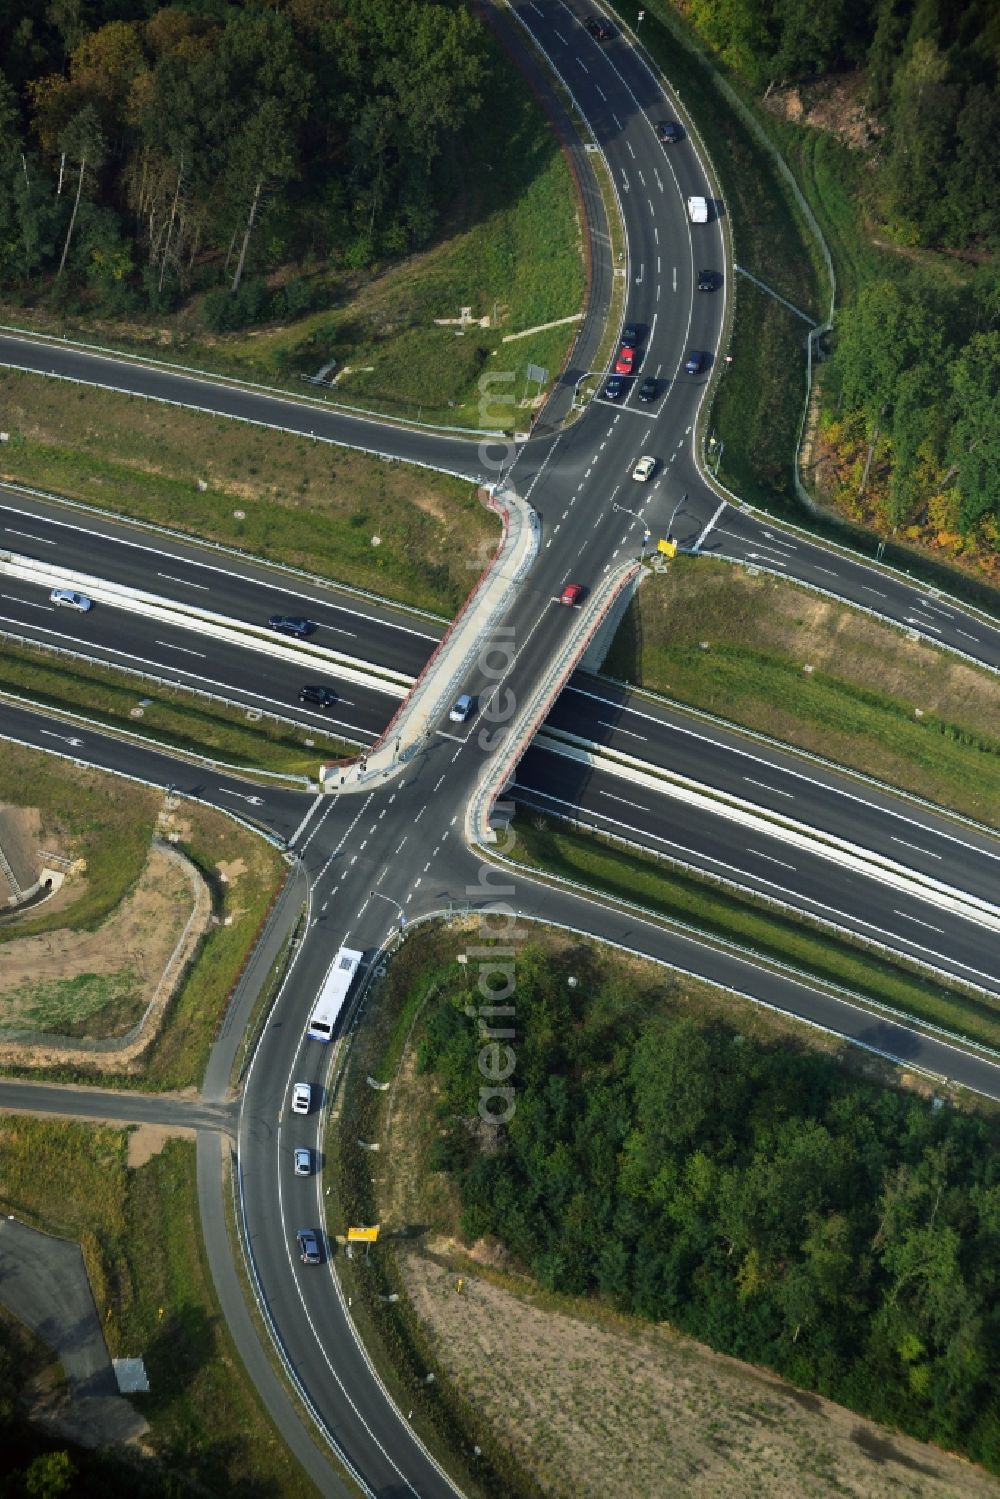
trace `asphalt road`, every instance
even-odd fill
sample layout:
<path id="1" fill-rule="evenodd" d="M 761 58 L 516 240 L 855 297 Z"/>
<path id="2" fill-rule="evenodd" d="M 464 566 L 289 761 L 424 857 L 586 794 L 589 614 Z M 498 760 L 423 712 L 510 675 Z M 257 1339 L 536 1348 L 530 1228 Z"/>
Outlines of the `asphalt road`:
<path id="1" fill-rule="evenodd" d="M 542 553 L 497 636 L 508 662 L 479 707 L 486 717 L 436 736 L 402 779 L 372 793 L 314 803 L 295 793 L 259 789 L 176 763 L 167 755 L 49 726 L 42 716 L 0 709 L 0 732 L 239 811 L 297 848 L 309 890 L 307 934 L 256 1050 L 243 1094 L 238 1133 L 241 1198 L 259 1293 L 300 1385 L 328 1436 L 373 1494 L 439 1496 L 454 1491 L 387 1398 L 358 1343 L 330 1266 L 304 1267 L 294 1253 L 295 1228 L 324 1224 L 321 1176 L 297 1178 L 291 1172 L 291 1150 L 301 1143 L 320 1153 L 330 1052 L 303 1037 L 311 1004 L 337 948 L 345 942 L 364 951 L 369 965 L 400 912 L 409 919 L 465 900 L 491 930 L 501 929 L 509 914 L 561 924 L 714 981 L 896 1057 L 1000 1098 L 1000 1069 L 992 1063 L 755 965 L 753 961 L 668 932 L 623 912 L 486 867 L 463 843 L 462 811 L 489 758 L 503 752 L 514 703 L 525 702 L 556 656 L 571 649 L 575 616 L 556 601 L 567 580 L 593 590 L 609 569 L 638 553 L 644 525 L 660 535 L 671 521 L 681 543 L 758 562 L 896 618 L 920 617 L 922 634 L 956 644 L 964 631 L 970 654 L 1000 665 L 997 634 L 904 583 L 794 536 L 720 501 L 696 470 L 693 429 L 708 377 L 687 378 L 681 368 L 690 348 L 716 349 L 726 289 L 701 298 L 691 289 L 697 269 L 724 269 L 720 223 L 691 227 L 682 204 L 687 193 L 711 190 L 690 140 L 663 148 L 652 127 L 669 109 L 643 64 L 620 39 L 600 48 L 558 0 L 528 0 L 514 9 L 566 78 L 608 161 L 623 206 L 629 241 L 627 318 L 642 328 L 641 370 L 663 382 L 662 395 L 649 407 L 596 399 L 582 420 L 553 438 L 535 439 L 512 454 L 511 482 L 536 505 L 543 519 Z M 481 479 L 496 472 L 475 443 L 365 422 L 341 413 L 79 351 L 0 339 L 0 361 L 277 426 Z M 306 1117 L 289 1114 L 290 1087 L 301 1079 L 318 1089 L 315 1109 Z M 642 487 L 629 477 L 636 458 L 647 453 L 658 459 L 656 476 Z M 641 513 L 639 520 L 612 507 L 617 503 Z"/>

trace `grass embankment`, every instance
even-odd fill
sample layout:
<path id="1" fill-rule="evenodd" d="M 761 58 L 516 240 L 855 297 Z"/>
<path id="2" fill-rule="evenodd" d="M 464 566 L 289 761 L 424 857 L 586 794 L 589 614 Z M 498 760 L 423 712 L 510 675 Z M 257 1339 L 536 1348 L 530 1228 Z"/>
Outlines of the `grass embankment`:
<path id="1" fill-rule="evenodd" d="M 404 1296 L 393 1304 L 384 1298 L 403 1293 L 396 1256 L 407 1238 L 421 1233 L 414 1220 L 405 1225 L 394 1224 L 367 1258 L 348 1260 L 342 1250 L 337 1257 L 338 1274 L 352 1301 L 352 1315 L 370 1355 L 399 1407 L 412 1414 L 412 1426 L 470 1499 L 502 1494 L 508 1499 L 539 1499 L 539 1493 L 505 1447 L 443 1377 L 444 1370 Z M 386 1082 L 393 1078 L 413 1023 L 442 968 L 453 968 L 455 949 L 462 950 L 462 938 L 436 926 L 415 931 L 390 962 L 387 974 L 369 995 L 351 1045 L 345 1078 L 337 1101 L 337 1119 L 351 1121 L 343 1133 L 332 1121 L 327 1138 L 327 1231 L 342 1234 L 348 1225 L 379 1222 L 380 1207 L 370 1166 L 385 1159 L 357 1150 L 357 1139 L 383 1139 L 386 1093 L 370 1088 L 367 1074 Z M 416 1166 L 416 1153 L 410 1147 L 401 1157 L 404 1171 Z M 421 1144 L 427 1146 L 426 1130 L 421 1127 Z M 427 1384 L 427 1373 L 435 1372 L 435 1380 Z"/>
<path id="2" fill-rule="evenodd" d="M 315 1492 L 275 1433 L 235 1352 L 215 1297 L 200 1235 L 193 1145 L 172 1140 L 138 1168 L 128 1166 L 128 1131 L 106 1127 L 6 1116 L 0 1146 L 0 1208 L 27 1223 L 81 1243 L 100 1321 L 112 1356 L 143 1356 L 151 1392 L 133 1401 L 152 1427 L 147 1440 L 158 1464 L 188 1491 L 298 1496 Z"/>
<path id="3" fill-rule="evenodd" d="M 665 576 L 647 578 L 626 616 L 605 663 L 605 671 L 865 773 L 992 826 L 1000 826 L 1000 685 L 997 678 L 926 642 L 782 580 L 706 559 L 676 558 Z"/>
<path id="4" fill-rule="evenodd" d="M 236 767 L 315 777 L 322 760 L 353 757 L 357 749 L 312 727 L 287 724 L 265 717 L 252 721 L 244 710 L 138 680 L 127 673 L 79 661 L 70 665 L 40 649 L 5 644 L 0 659 L 0 687 L 41 706 L 80 714 L 113 728 L 120 728 L 170 748 L 207 756 Z"/>
<path id="5" fill-rule="evenodd" d="M 690 34 L 668 0 L 643 0 L 644 18 L 639 27 L 642 42 L 659 65 L 706 144 L 716 170 L 732 232 L 736 262 L 819 323 L 828 299 L 814 243 L 772 158 L 723 95 Z M 711 409 L 709 429 L 724 446 L 719 477 L 747 499 L 774 507 L 796 507 L 791 467 L 805 393 L 805 338 L 807 324 L 744 278 L 737 275 L 727 294 L 736 298 L 730 352 L 733 357 L 719 384 Z M 622 0 L 615 7 L 635 29 L 639 6 L 632 0 Z"/>
<path id="6" fill-rule="evenodd" d="M 455 167 L 456 191 L 451 214 L 431 248 L 373 273 L 304 268 L 304 279 L 325 308 L 293 322 L 240 334 L 212 336 L 201 325 L 197 299 L 164 327 L 58 320 L 41 308 L 17 318 L 61 334 L 70 332 L 120 347 L 289 388 L 318 400 L 328 398 L 408 418 L 460 426 L 512 428 L 524 422 L 513 405 L 482 404 L 479 383 L 483 375 L 514 376 L 493 390 L 512 393 L 518 403 L 537 394 L 525 375 L 529 361 L 558 375 L 577 329 L 572 323 L 504 344 L 501 337 L 579 313 L 585 293 L 581 234 L 572 179 L 553 132 L 518 71 L 500 47 L 490 41 L 493 58 L 482 108 L 464 130 Z M 341 375 L 333 393 L 304 386 L 300 376 L 313 374 L 335 358 Z M 435 326 L 434 318 L 456 318 L 468 306 L 474 319 L 489 318 L 489 327 L 470 326 L 458 336 L 455 327 Z"/>
<path id="7" fill-rule="evenodd" d="M 216 920 L 181 984 L 141 1069 L 116 1079 L 149 1088 L 175 1089 L 199 1084 L 222 1011 L 273 898 L 285 878 L 286 866 L 276 850 L 218 812 L 181 801 L 171 812 L 164 809 L 162 796 L 150 789 L 8 744 L 0 764 L 0 801 L 41 811 L 39 845 L 83 862 L 78 895 L 72 903 L 0 929 L 0 943 L 60 928 L 93 929 L 124 899 L 140 877 L 154 832 L 171 839 L 195 863 L 211 889 Z M 99 1074 L 93 1066 L 75 1066 L 71 1076 L 85 1081 L 107 1080 L 113 1057 Z"/>
<path id="8" fill-rule="evenodd" d="M 762 958 L 794 967 L 800 974 L 847 989 L 856 994 L 994 1047 L 1000 1047 L 1000 1010 L 990 1002 L 926 978 L 905 965 L 865 950 L 847 937 L 824 932 L 818 924 L 772 912 L 747 895 L 721 888 L 714 881 L 675 869 L 635 850 L 619 849 L 590 834 L 552 824 L 525 807 L 516 822 L 518 841 L 512 856 L 528 868 L 572 880 L 612 898 L 635 903 L 705 933 L 743 946 Z"/>
<path id="9" fill-rule="evenodd" d="M 275 563 L 290 565 L 451 617 L 467 595 L 471 575 L 467 563 L 497 531 L 497 520 L 479 503 L 474 485 L 337 447 L 95 389 L 71 387 L 37 376 L 1 371 L 0 404 L 11 439 L 0 451 L 0 477 L 236 548 Z M 261 600 L 261 618 L 269 613 L 265 588 Z"/>

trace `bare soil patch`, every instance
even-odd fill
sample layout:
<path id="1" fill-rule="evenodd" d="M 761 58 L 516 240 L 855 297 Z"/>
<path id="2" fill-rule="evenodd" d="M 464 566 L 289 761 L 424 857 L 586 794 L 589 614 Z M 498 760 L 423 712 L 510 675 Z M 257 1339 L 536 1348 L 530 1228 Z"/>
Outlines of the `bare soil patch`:
<path id="1" fill-rule="evenodd" d="M 803 124 L 832 134 L 853 149 L 863 149 L 877 143 L 884 133 L 885 128 L 867 107 L 864 98 L 866 83 L 863 72 L 857 72 L 820 79 L 807 85 L 799 85 L 772 91 L 763 102 L 771 113 L 797 124 Z"/>
<path id="2" fill-rule="evenodd" d="M 109 1027 L 138 1017 L 154 995 L 169 960 L 196 906 L 196 892 L 192 888 L 193 870 L 176 852 L 155 843 L 136 887 L 111 916 L 92 931 L 65 928 L 12 940 L 5 945 L 0 981 L 0 1027 L 7 1030 L 30 1030 L 74 1034 L 108 1035 Z"/>
<path id="3" fill-rule="evenodd" d="M 148 1124 L 142 1124 L 130 1129 L 127 1139 L 127 1163 L 129 1168 L 138 1169 L 161 1152 L 170 1139 L 179 1138 L 193 1142 L 196 1137 L 196 1131 L 185 1127 Z"/>
<path id="4" fill-rule="evenodd" d="M 759 1496 L 919 1496 L 923 1499 L 978 1499 L 997 1495 L 996 1480 L 978 1468 L 866 1421 L 819 1397 L 804 1394 L 764 1371 L 718 1355 L 665 1327 L 642 1329 L 607 1315 L 602 1322 L 544 1305 L 527 1289 L 520 1293 L 412 1251 L 401 1257 L 402 1274 L 410 1297 L 443 1365 L 483 1418 L 535 1476 L 546 1494 L 575 1499 L 603 1499 L 610 1493 L 629 1493 L 659 1499 Z"/>

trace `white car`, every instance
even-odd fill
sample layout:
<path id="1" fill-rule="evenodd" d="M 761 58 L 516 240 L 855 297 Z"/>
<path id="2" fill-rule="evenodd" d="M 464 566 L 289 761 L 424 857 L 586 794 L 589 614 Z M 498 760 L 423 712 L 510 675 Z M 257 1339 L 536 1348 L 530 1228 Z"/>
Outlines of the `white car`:
<path id="1" fill-rule="evenodd" d="M 312 1096 L 311 1085 L 301 1082 L 296 1082 L 293 1087 L 292 1104 L 292 1112 L 298 1114 L 308 1114 L 311 1106 Z"/>
<path id="2" fill-rule="evenodd" d="M 632 474 L 633 479 L 639 482 L 647 482 L 652 476 L 656 467 L 656 458 L 647 455 L 640 458 L 634 468 Z"/>
<path id="3" fill-rule="evenodd" d="M 67 588 L 55 588 L 50 595 L 50 603 L 59 606 L 69 607 L 80 612 L 89 612 L 93 607 L 93 601 L 83 593 Z"/>
<path id="4" fill-rule="evenodd" d="M 295 1149 L 293 1154 L 294 1172 L 295 1176 L 310 1176 L 312 1169 L 312 1157 L 310 1148 L 300 1147 Z"/>
<path id="5" fill-rule="evenodd" d="M 449 720 L 458 723 L 464 722 L 469 716 L 473 707 L 473 697 L 469 694 L 462 694 L 455 702 L 449 713 Z"/>

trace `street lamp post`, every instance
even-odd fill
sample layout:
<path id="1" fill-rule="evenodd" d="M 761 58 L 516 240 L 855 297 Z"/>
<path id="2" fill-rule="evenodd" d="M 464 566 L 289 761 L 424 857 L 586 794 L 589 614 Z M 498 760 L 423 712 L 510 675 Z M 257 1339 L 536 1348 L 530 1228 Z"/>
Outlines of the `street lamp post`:
<path id="1" fill-rule="evenodd" d="M 642 516 L 628 507 L 613 501 L 612 506 L 613 512 L 624 511 L 643 524 L 643 535 L 640 556 L 640 564 L 644 561 L 645 550 L 651 538 L 651 533 Z"/>
<path id="2" fill-rule="evenodd" d="M 392 898 L 374 889 L 370 891 L 370 898 L 380 898 L 386 900 L 395 906 L 398 914 L 398 920 L 400 929 L 404 928 L 406 921 L 406 917 L 404 912 L 400 903 Z"/>
<path id="3" fill-rule="evenodd" d="M 672 532 L 674 520 L 683 505 L 688 497 L 688 493 L 684 493 L 675 506 L 668 523 L 667 532 L 667 540 L 673 541 Z"/>

